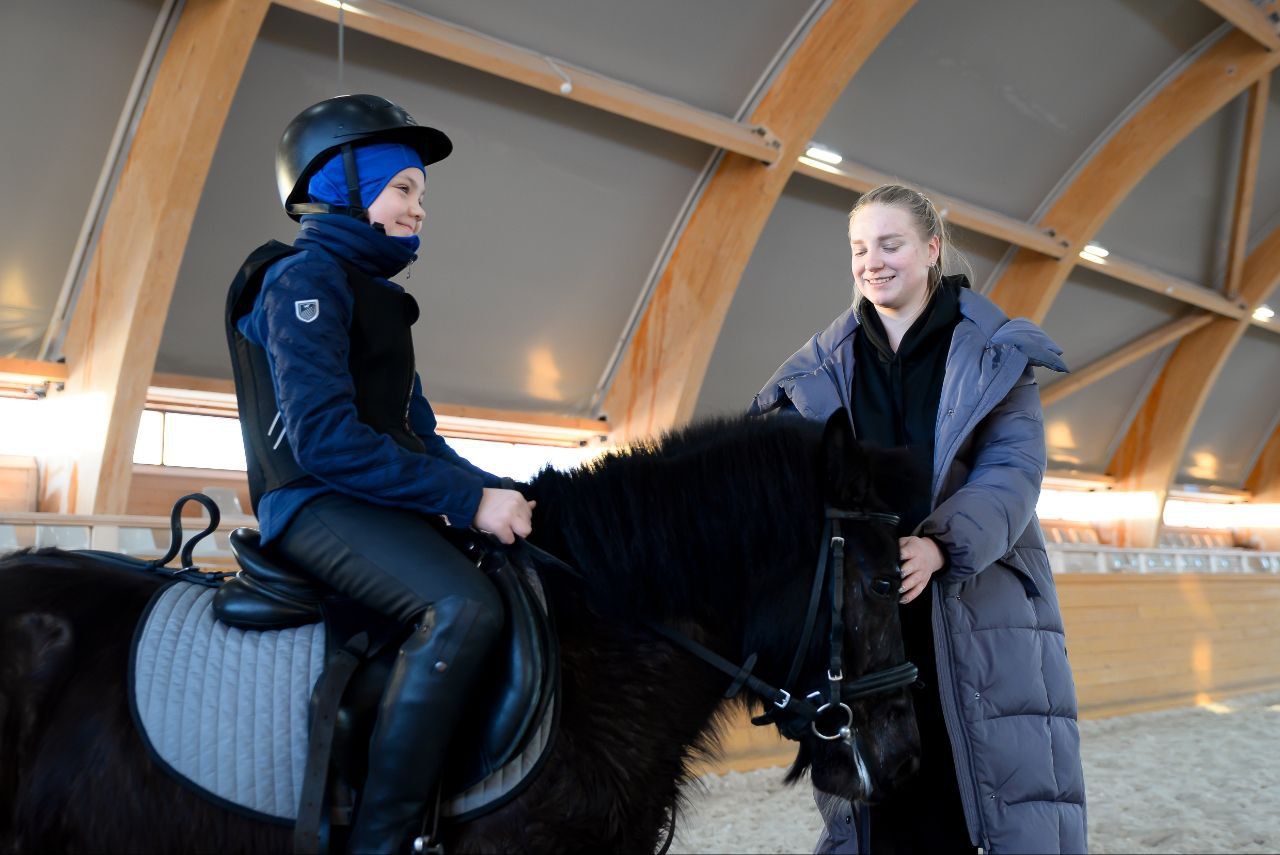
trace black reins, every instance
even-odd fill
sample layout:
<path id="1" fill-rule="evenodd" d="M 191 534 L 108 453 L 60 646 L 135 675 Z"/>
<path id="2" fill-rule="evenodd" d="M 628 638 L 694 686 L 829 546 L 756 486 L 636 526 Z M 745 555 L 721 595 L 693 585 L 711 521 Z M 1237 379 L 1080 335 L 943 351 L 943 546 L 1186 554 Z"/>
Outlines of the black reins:
<path id="1" fill-rule="evenodd" d="M 827 507 L 819 557 L 815 571 L 804 626 L 783 688 L 775 687 L 752 674 L 758 656 L 752 652 L 740 667 L 678 631 L 652 621 L 647 625 L 654 631 L 732 678 L 724 697 L 733 698 L 746 686 L 770 702 L 773 707 L 751 721 L 758 726 L 777 723 L 780 733 L 790 739 L 799 739 L 807 728 L 824 740 L 851 739 L 853 714 L 847 702 L 873 695 L 907 687 L 916 681 L 919 669 L 910 662 L 868 674 L 846 683 L 843 674 L 844 623 L 843 619 L 845 539 L 842 535 L 842 521 L 881 523 L 896 526 L 901 520 L 896 514 L 843 510 Z M 796 685 L 817 620 L 828 566 L 832 566 L 831 579 L 831 629 L 826 701 L 821 690 L 802 695 L 787 688 Z M 819 728 L 819 720 L 829 712 L 844 712 L 844 721 L 827 734 Z M 854 553 L 860 568 L 868 565 L 863 551 L 856 547 Z"/>

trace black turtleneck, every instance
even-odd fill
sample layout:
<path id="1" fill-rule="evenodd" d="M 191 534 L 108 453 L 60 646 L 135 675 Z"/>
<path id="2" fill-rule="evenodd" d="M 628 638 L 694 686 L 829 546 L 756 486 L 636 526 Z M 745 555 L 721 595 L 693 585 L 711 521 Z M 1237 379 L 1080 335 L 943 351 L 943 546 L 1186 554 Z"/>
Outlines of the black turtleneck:
<path id="1" fill-rule="evenodd" d="M 920 471 L 931 475 L 937 412 L 952 334 L 960 318 L 958 294 L 963 277 L 945 277 L 928 304 L 903 337 L 896 354 L 890 346 L 884 326 L 873 304 L 863 299 L 859 307 L 860 333 L 854 340 L 855 367 L 852 393 L 854 426 L 859 440 L 882 447 L 906 447 L 921 466 Z M 903 508 L 901 533 L 908 534 L 930 513 L 930 486 L 926 480 L 913 492 L 907 506 Z"/>

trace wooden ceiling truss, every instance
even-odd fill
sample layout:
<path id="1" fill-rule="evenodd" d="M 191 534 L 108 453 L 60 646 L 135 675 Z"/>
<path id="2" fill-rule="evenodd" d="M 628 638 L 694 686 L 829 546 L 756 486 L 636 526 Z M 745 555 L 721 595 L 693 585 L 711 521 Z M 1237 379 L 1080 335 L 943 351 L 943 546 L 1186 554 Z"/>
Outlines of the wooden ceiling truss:
<path id="1" fill-rule="evenodd" d="M 1008 312 L 1041 321 L 1073 267 L 1082 262 L 1118 279 L 1209 311 L 1182 318 L 1080 371 L 1087 383 L 1183 335 L 1177 353 L 1205 355 L 1213 343 L 1234 344 L 1245 327 L 1267 254 L 1260 248 L 1242 264 L 1268 78 L 1280 61 L 1266 15 L 1244 0 L 1202 0 L 1239 28 L 1208 49 L 1143 105 L 1086 164 L 1037 224 L 1029 224 L 941 194 L 931 194 L 954 224 L 1009 242 L 1019 249 L 991 293 Z M 379 0 L 347 2 L 346 26 L 703 142 L 726 152 L 691 216 L 623 355 L 605 403 L 615 438 L 639 438 L 676 426 L 690 417 L 725 315 L 754 246 L 787 181 L 794 171 L 858 192 L 891 178 L 847 161 L 837 169 L 799 159 L 848 81 L 915 1 L 834 0 L 811 28 L 746 123 L 726 118 Z M 66 391 L 95 402 L 100 434 L 53 483 L 48 509 L 85 513 L 118 513 L 124 508 L 132 449 L 183 247 L 227 112 L 269 0 L 188 0 L 157 76 L 107 215 L 68 333 Z M 1076 255 L 1147 172 L 1174 146 L 1230 100 L 1251 86 L 1251 106 L 1233 221 L 1229 282 L 1240 284 L 1238 300 L 1111 256 L 1104 265 L 1083 261 Z M 1138 463 L 1127 439 L 1117 456 L 1132 483 L 1152 481 L 1133 473 L 1167 471 L 1172 464 Z M 320 0 L 275 0 L 281 5 L 334 21 L 338 10 Z M 1257 465 L 1254 480 L 1275 482 L 1272 442 Z M 1157 403 L 1140 415 L 1133 431 L 1164 417 Z M 1059 399 L 1083 386 L 1078 380 L 1057 393 Z"/>
<path id="2" fill-rule="evenodd" d="M 1041 402 L 1045 408 L 1109 376 L 1142 358 L 1178 340 L 1211 322 L 1215 316 L 1207 312 L 1193 311 L 1159 328 L 1081 368 L 1076 369 L 1064 378 L 1041 389 Z"/>
<path id="3" fill-rule="evenodd" d="M 1118 447 L 1107 469 L 1125 491 L 1154 494 L 1160 513 L 1153 518 L 1127 518 L 1119 527 L 1120 545 L 1143 548 L 1157 545 L 1164 503 L 1184 457 L 1193 430 L 1213 386 L 1249 324 L 1248 317 L 1236 320 L 1219 317 L 1183 338 L 1172 353 Z M 1258 305 L 1280 282 L 1280 228 L 1275 229 L 1246 259 L 1242 273 L 1241 298 L 1248 306 Z"/>
<path id="4" fill-rule="evenodd" d="M 623 441 L 645 438 L 680 425 L 691 417 L 722 324 L 747 263 L 768 218 L 810 140 L 858 68 L 913 4 L 914 0 L 834 0 L 816 21 L 763 97 L 749 122 L 771 128 L 782 141 L 782 157 L 772 166 L 731 152 L 724 155 L 695 207 L 621 357 L 618 368 L 604 400 L 604 410 L 614 428 L 614 438 Z"/>
<path id="5" fill-rule="evenodd" d="M 83 441 L 67 460 L 49 462 L 44 481 L 48 489 L 40 498 L 42 510 L 99 514 L 123 513 L 128 493 L 138 424 L 181 259 L 212 159 L 237 86 L 269 4 L 267 0 L 187 0 L 162 59 L 79 292 L 64 348 L 68 370 L 64 394 L 77 398 L 84 425 Z"/>

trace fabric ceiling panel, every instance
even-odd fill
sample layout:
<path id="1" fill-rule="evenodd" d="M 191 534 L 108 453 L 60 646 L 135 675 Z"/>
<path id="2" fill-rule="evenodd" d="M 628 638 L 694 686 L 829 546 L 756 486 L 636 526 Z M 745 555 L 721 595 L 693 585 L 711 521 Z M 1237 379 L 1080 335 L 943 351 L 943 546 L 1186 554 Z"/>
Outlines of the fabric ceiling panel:
<path id="1" fill-rule="evenodd" d="M 1100 473 L 1104 471 L 1121 431 L 1132 417 L 1136 402 L 1140 402 L 1150 384 L 1172 350 L 1170 346 L 1145 357 L 1049 407 L 1044 416 L 1048 457 L 1050 467 L 1079 469 L 1088 472 Z"/>
<path id="2" fill-rule="evenodd" d="M 1280 396 L 1277 385 L 1277 370 L 1280 366 L 1280 338 L 1268 332 L 1253 329 L 1246 331 L 1215 384 L 1192 434 L 1178 480 L 1236 487 L 1242 486 L 1264 442 L 1268 439 L 1280 413 Z"/>
<path id="3" fill-rule="evenodd" d="M 1075 268 L 1053 305 L 1042 328 L 1064 350 L 1063 356 L 1069 368 L 1078 370 L 1182 315 L 1186 310 L 1182 304 L 1110 279 L 1085 268 Z M 1162 364 L 1171 348 L 1166 347 L 1059 401 L 1046 411 L 1046 439 L 1052 465 L 1098 472 L 1105 468 L 1116 440 L 1153 377 L 1152 370 Z M 1045 389 L 1064 377 L 1046 369 L 1036 369 L 1037 380 Z"/>
<path id="4" fill-rule="evenodd" d="M 1280 70 L 1271 75 L 1267 115 L 1260 152 L 1254 203 L 1249 231 L 1251 248 L 1280 226 Z"/>
<path id="5" fill-rule="evenodd" d="M 815 0 L 647 0 L 642 3 L 601 3 L 596 0 L 484 0 L 401 0 L 402 5 L 580 66 L 723 115 L 734 116 L 789 35 L 806 14 Z"/>
<path id="6" fill-rule="evenodd" d="M 790 180 L 761 235 L 739 285 L 711 358 L 694 417 L 742 413 L 758 390 L 785 359 L 850 305 L 852 287 L 846 215 L 856 196 L 848 191 L 800 175 Z"/>
<path id="7" fill-rule="evenodd" d="M 1168 67 L 1222 22 L 1196 0 L 1074 0 L 1070 3 L 999 0 L 977 4 L 940 0 L 920 0 L 861 69 L 832 111 L 815 139 L 856 162 L 1018 218 L 1027 220 L 1077 160 L 1118 115 Z"/>
<path id="8" fill-rule="evenodd" d="M 1188 311 L 1183 304 L 1111 279 L 1086 268 L 1077 267 L 1064 285 L 1043 324 L 1045 332 L 1063 348 L 1065 361 L 1072 370 L 1081 368 L 1175 319 Z"/>
<path id="9" fill-rule="evenodd" d="M 453 137 L 455 154 L 429 170 L 423 248 L 406 284 L 423 306 L 415 337 L 419 364 L 433 399 L 459 404 L 583 413 L 670 225 L 711 152 L 705 146 L 349 30 L 347 37 L 346 84 L 349 91 L 371 91 L 403 104 L 423 123 L 438 126 Z M 197 217 L 162 344 L 159 370 L 227 377 L 230 373 L 220 322 L 227 283 L 247 250 L 268 237 L 291 239 L 293 226 L 279 210 L 272 171 L 275 144 L 283 124 L 299 109 L 331 95 L 335 80 L 334 25 L 276 7 L 269 13 L 231 111 Z"/>
<path id="10" fill-rule="evenodd" d="M 1242 95 L 1198 128 L 1163 158 L 1132 191 L 1097 234 L 1095 242 L 1127 260 L 1135 261 L 1219 291 L 1225 272 L 1225 251 L 1229 236 L 1245 100 Z"/>
<path id="11" fill-rule="evenodd" d="M 998 266 L 1010 248 L 1009 244 L 995 238 L 951 225 L 949 227 L 953 245 L 968 263 L 972 273 L 970 285 L 974 290 L 985 293 L 986 286 Z M 945 271 L 949 273 L 965 272 L 961 266 L 953 264 Z"/>
<path id="12" fill-rule="evenodd" d="M 727 316 L 700 395 L 696 416 L 741 412 L 781 362 L 848 307 L 853 288 L 846 226 L 848 211 L 858 196 L 803 175 L 790 180 L 756 247 Z M 973 270 L 976 282 L 983 282 L 1008 247 L 1005 243 L 956 227 L 952 237 Z M 957 266 L 947 272 L 963 272 Z"/>
<path id="13" fill-rule="evenodd" d="M 102 0 L 92 3 L 60 1 L 6 3 L 0 33 L 0 114 L 6 118 L 0 125 L 0 180 L 6 204 L 0 208 L 0 356 L 36 357 L 59 296 L 101 170 L 135 74 L 160 9 L 159 0 Z"/>

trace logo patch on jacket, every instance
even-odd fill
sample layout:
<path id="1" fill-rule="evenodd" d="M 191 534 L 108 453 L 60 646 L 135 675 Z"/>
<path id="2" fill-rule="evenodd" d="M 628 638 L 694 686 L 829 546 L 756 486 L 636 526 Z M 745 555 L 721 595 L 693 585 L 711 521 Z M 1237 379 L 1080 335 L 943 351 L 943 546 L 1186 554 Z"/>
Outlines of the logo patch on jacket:
<path id="1" fill-rule="evenodd" d="M 319 312 L 319 301 L 317 299 L 295 301 L 295 312 L 298 319 L 305 323 L 310 323 L 317 319 Z"/>

